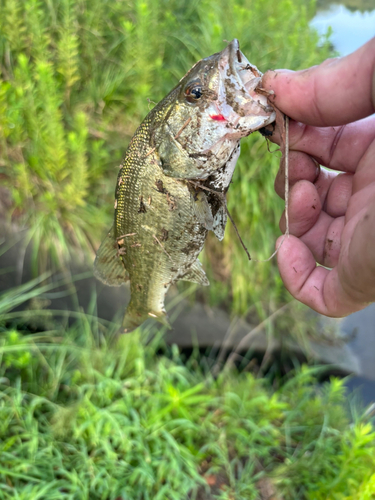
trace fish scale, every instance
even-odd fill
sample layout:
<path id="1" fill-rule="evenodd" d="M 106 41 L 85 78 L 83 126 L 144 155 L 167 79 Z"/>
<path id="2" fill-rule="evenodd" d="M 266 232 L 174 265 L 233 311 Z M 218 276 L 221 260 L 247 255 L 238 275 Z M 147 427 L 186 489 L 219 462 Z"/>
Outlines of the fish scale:
<path id="1" fill-rule="evenodd" d="M 209 284 L 201 265 L 197 258 L 203 247 L 208 231 L 213 230 L 219 239 L 223 239 L 226 220 L 226 215 L 222 200 L 228 188 L 238 156 L 240 138 L 274 120 L 273 109 L 267 109 L 266 97 L 255 92 L 261 73 L 249 63 L 251 70 L 241 74 L 244 59 L 243 53 L 240 58 L 238 40 L 233 40 L 226 49 L 197 63 L 167 96 L 153 108 L 136 131 L 130 143 L 121 166 L 116 184 L 114 225 L 99 249 L 95 262 L 95 275 L 107 284 L 118 285 L 130 279 L 131 298 L 123 320 L 123 331 L 131 331 L 151 316 L 169 327 L 164 305 L 165 295 L 171 285 L 180 279 L 204 285 Z"/>

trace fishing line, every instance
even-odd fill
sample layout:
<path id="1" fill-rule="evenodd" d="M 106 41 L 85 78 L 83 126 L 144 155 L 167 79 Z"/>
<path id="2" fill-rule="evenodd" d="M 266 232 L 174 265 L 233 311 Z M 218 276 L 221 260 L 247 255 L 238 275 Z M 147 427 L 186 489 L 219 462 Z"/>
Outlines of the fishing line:
<path id="1" fill-rule="evenodd" d="M 284 150 L 283 154 L 284 162 L 284 173 L 285 179 L 284 183 L 285 205 L 285 210 L 286 230 L 279 244 L 276 249 L 269 258 L 264 260 L 252 259 L 256 262 L 267 262 L 271 260 L 278 252 L 285 240 L 285 238 L 289 236 L 289 117 L 286 114 L 283 121 L 285 133 L 285 140 L 283 137 L 284 134 L 281 135 Z"/>

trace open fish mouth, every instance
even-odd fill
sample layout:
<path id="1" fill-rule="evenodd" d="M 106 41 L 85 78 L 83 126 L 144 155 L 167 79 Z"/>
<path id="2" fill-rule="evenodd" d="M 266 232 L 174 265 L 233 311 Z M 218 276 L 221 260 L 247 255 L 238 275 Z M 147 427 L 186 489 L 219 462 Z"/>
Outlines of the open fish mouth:
<path id="1" fill-rule="evenodd" d="M 234 38 L 220 54 L 220 58 L 218 64 L 220 79 L 218 94 L 218 99 L 211 105 L 210 116 L 213 120 L 225 122 L 227 127 L 233 130 L 226 135 L 232 138 L 245 136 L 257 129 L 267 125 L 275 120 L 275 113 L 272 107 L 270 107 L 265 96 L 255 91 L 261 82 L 262 74 L 256 66 L 252 65 L 241 51 L 238 40 Z"/>

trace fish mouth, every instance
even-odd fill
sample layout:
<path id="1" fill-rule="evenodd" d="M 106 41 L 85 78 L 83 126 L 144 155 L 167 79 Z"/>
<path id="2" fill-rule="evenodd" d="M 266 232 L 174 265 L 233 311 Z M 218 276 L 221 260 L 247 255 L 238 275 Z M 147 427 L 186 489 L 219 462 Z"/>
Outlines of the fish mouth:
<path id="1" fill-rule="evenodd" d="M 272 123 L 275 119 L 275 111 L 268 103 L 266 96 L 257 92 L 257 88 L 261 82 L 262 74 L 257 67 L 250 63 L 240 49 L 240 45 L 238 39 L 233 39 L 220 54 L 218 65 L 220 76 L 219 96 L 216 105 L 218 113 L 210 117 L 216 120 L 225 121 L 241 136 L 247 135 L 253 131 Z"/>
<path id="2" fill-rule="evenodd" d="M 230 75 L 235 78 L 240 87 L 243 85 L 242 92 L 244 89 L 253 97 L 255 96 L 252 93 L 258 86 L 261 81 L 262 74 L 256 66 L 252 65 L 241 51 L 239 41 L 234 38 L 222 52 L 222 62 L 229 64 Z M 227 75 L 228 77 L 228 70 Z"/>
<path id="3" fill-rule="evenodd" d="M 222 52 L 223 56 L 228 51 L 228 58 L 230 66 L 233 74 L 237 73 L 241 70 L 243 66 L 253 67 L 256 71 L 255 77 L 260 77 L 261 73 L 257 69 L 256 67 L 251 65 L 240 49 L 239 39 L 233 39 L 228 45 Z"/>

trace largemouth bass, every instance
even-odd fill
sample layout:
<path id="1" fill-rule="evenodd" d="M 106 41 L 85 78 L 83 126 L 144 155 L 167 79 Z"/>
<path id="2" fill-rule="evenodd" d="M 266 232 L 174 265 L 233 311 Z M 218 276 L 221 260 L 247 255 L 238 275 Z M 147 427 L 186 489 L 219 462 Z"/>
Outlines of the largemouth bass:
<path id="1" fill-rule="evenodd" d="M 130 279 L 131 298 L 123 320 L 123 332 L 130 332 L 152 316 L 169 327 L 164 305 L 165 296 L 171 284 L 179 280 L 190 281 L 205 286 L 209 283 L 200 262 L 197 258 L 203 247 L 208 231 L 213 231 L 219 240 L 223 240 L 227 217 L 223 199 L 228 189 L 240 151 L 240 139 L 276 120 L 274 110 L 268 106 L 266 97 L 257 92 L 262 74 L 246 58 L 240 50 L 238 40 L 234 39 L 224 50 L 196 63 L 168 95 L 153 108 L 136 131 L 128 147 L 118 175 L 114 206 L 115 210 L 114 225 L 98 250 L 95 262 L 95 276 L 106 284 L 117 286 Z"/>

